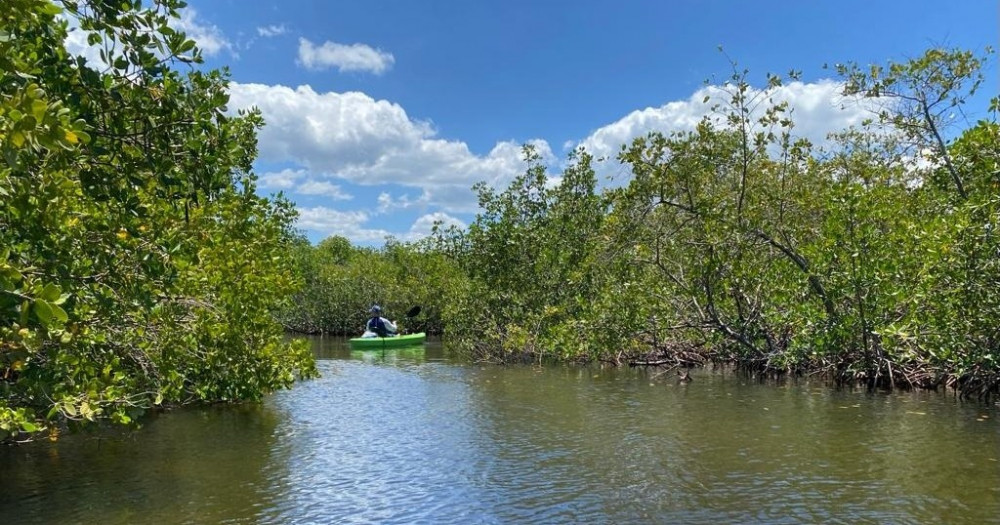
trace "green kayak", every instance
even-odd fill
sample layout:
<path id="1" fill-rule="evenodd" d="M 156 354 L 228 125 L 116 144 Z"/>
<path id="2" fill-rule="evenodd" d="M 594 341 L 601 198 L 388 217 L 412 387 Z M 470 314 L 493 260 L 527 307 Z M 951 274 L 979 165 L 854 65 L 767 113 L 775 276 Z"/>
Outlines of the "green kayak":
<path id="1" fill-rule="evenodd" d="M 420 345 L 424 343 L 426 338 L 426 334 L 422 332 L 420 333 L 401 335 L 382 338 L 378 337 L 362 338 L 353 338 L 349 340 L 351 349 L 356 350 L 378 350 L 382 349 L 403 347 L 413 345 Z"/>

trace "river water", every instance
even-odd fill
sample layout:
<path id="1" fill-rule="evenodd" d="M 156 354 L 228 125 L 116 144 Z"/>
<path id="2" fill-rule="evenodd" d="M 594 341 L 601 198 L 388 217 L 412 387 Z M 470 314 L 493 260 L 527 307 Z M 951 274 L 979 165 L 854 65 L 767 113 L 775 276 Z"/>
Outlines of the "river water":
<path id="1" fill-rule="evenodd" d="M 957 401 L 952 395 L 926 392 L 885 394 L 832 388 L 819 382 L 763 383 L 733 372 L 694 370 L 690 384 L 652 370 L 567 366 L 495 366 L 457 362 L 434 341 L 422 348 L 379 352 L 351 352 L 341 339 L 314 339 L 321 377 L 269 397 L 263 404 L 178 410 L 150 419 L 138 432 L 70 434 L 56 441 L 0 449 L 0 523 L 747 523 L 1000 523 L 1000 406 Z"/>

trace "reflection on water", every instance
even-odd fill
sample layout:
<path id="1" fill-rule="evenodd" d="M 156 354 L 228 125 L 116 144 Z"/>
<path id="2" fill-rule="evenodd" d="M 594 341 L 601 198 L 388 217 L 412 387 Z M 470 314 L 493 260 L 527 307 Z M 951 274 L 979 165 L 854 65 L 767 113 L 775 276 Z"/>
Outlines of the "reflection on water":
<path id="1" fill-rule="evenodd" d="M 46 442 L 0 450 L 0 521 L 7 523 L 174 523 L 219 522 L 229 519 L 253 516 L 262 501 L 268 501 L 271 484 L 288 476 L 286 459 L 275 454 L 282 449 L 274 445 L 283 439 L 279 415 L 268 406 L 230 406 L 178 411 L 148 421 L 142 431 L 127 434 L 66 436 L 55 443 Z"/>
<path id="2" fill-rule="evenodd" d="M 691 384 L 678 384 L 673 376 L 634 369 L 473 365 L 452 360 L 437 342 L 410 349 L 352 352 L 341 338 L 314 339 L 322 377 L 270 397 L 263 405 L 174 411 L 152 420 L 141 431 L 122 436 L 70 436 L 56 442 L 0 450 L 0 508 L 4 523 L 216 523 L 441 523 L 844 522 L 986 523 L 1000 521 L 1000 415 L 996 405 L 960 403 L 950 396 L 935 393 L 873 394 L 803 382 L 775 387 L 729 373 L 698 369 Z"/>

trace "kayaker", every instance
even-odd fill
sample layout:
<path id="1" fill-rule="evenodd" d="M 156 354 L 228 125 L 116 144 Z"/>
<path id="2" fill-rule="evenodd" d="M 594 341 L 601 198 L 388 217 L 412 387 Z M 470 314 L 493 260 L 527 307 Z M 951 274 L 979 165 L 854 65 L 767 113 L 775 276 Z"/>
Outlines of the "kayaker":
<path id="1" fill-rule="evenodd" d="M 365 338 L 395 336 L 398 330 L 395 322 L 381 316 L 381 308 L 376 304 L 371 307 L 370 312 L 370 318 L 366 324 L 365 331 L 361 336 Z"/>

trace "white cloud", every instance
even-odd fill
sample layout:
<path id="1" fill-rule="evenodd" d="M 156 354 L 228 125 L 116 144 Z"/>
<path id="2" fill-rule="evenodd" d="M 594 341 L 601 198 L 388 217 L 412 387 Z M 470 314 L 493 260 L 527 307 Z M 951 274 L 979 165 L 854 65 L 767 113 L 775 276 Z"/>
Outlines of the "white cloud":
<path id="1" fill-rule="evenodd" d="M 464 222 L 443 212 L 434 212 L 436 213 L 427 214 L 420 217 L 413 223 L 409 231 L 403 240 L 408 241 L 415 241 L 428 236 L 432 233 L 433 226 L 436 222 L 440 222 L 444 228 L 446 228 L 453 225 L 463 229 L 467 226 Z"/>
<path id="2" fill-rule="evenodd" d="M 378 196 L 378 209 L 379 213 L 384 213 L 394 208 L 395 204 L 393 199 L 389 193 L 383 192 Z"/>
<path id="3" fill-rule="evenodd" d="M 321 206 L 316 207 L 298 207 L 299 217 L 297 224 L 300 228 L 320 233 L 322 236 L 339 235 L 356 242 L 368 243 L 381 241 L 392 234 L 384 229 L 369 229 L 362 227 L 369 219 L 369 215 L 362 211 L 340 211 Z"/>
<path id="4" fill-rule="evenodd" d="M 278 25 L 272 25 L 257 27 L 257 32 L 259 36 L 267 38 L 278 36 L 285 34 L 287 30 L 284 24 Z"/>
<path id="5" fill-rule="evenodd" d="M 297 168 L 261 176 L 261 187 L 281 188 L 296 193 L 322 194 L 335 198 L 345 194 L 335 180 L 367 186 L 395 185 L 381 190 L 376 202 L 356 204 L 369 207 L 366 212 L 341 212 L 324 208 L 306 208 L 299 226 L 317 232 L 343 235 L 357 242 L 379 242 L 389 233 L 382 229 L 363 227 L 368 218 L 401 210 L 417 210 L 430 217 L 437 213 L 454 215 L 478 212 L 478 203 L 470 187 L 480 180 L 495 188 L 504 188 L 525 169 L 520 142 L 499 140 L 489 152 L 476 155 L 463 141 L 443 139 L 429 123 L 412 119 L 400 105 L 356 92 L 317 92 L 307 85 L 294 88 L 277 85 L 231 83 L 231 110 L 257 106 L 268 124 L 259 132 L 259 149 L 262 162 L 291 165 Z M 712 104 L 729 100 L 723 87 L 712 86 L 701 89 L 686 99 L 635 111 L 597 130 L 569 147 L 582 146 L 595 155 L 613 159 L 597 165 L 600 175 L 616 174 L 622 183 L 627 181 L 631 172 L 613 160 L 624 144 L 651 131 L 691 130 L 711 109 Z M 824 145 L 827 134 L 854 125 L 871 116 L 867 108 L 841 100 L 841 85 L 829 80 L 806 84 L 795 82 L 770 93 L 775 102 L 787 101 L 793 110 L 794 133 Z M 559 161 L 545 140 L 535 139 L 533 143 L 547 165 L 558 167 Z M 430 230 L 426 219 L 408 232 L 393 234 L 406 241 Z M 557 172 L 550 182 L 559 183 Z"/>
<path id="6" fill-rule="evenodd" d="M 285 169 L 279 172 L 269 172 L 259 176 L 258 181 L 259 186 L 264 189 L 277 189 L 281 190 L 295 187 L 297 181 L 306 175 L 306 170 L 297 170 Z"/>
<path id="7" fill-rule="evenodd" d="M 213 24 L 203 22 L 198 19 L 197 11 L 192 8 L 187 8 L 180 11 L 180 18 L 171 20 L 169 25 L 173 28 L 186 33 L 188 38 L 194 40 L 205 56 L 213 56 L 224 50 L 228 50 L 232 56 L 237 56 L 235 48 L 218 27 Z M 84 57 L 90 67 L 95 67 L 99 64 L 104 64 L 100 57 L 101 45 L 93 46 L 88 44 L 87 39 L 90 32 L 80 29 L 78 20 L 74 16 L 69 16 L 61 15 L 69 24 L 69 33 L 64 44 L 70 54 Z"/>
<path id="8" fill-rule="evenodd" d="M 310 172 L 304 169 L 284 169 L 278 172 L 268 172 L 258 177 L 258 184 L 261 189 L 272 190 L 287 190 L 291 192 L 306 195 L 326 196 L 336 200 L 351 200 L 353 196 L 344 191 L 339 185 L 323 180 L 317 180 L 311 176 Z"/>
<path id="9" fill-rule="evenodd" d="M 299 38 L 298 62 L 306 68 L 313 70 L 324 70 L 334 66 L 341 72 L 362 71 L 380 75 L 391 68 L 395 60 L 392 54 L 376 49 L 364 44 L 357 43 L 349 45 L 328 41 L 318 47 L 305 38 Z"/>
<path id="10" fill-rule="evenodd" d="M 577 144 L 596 157 L 605 157 L 610 160 L 599 168 L 606 173 L 620 172 L 621 166 L 614 160 L 622 145 L 630 143 L 633 139 L 655 131 L 665 133 L 693 130 L 702 118 L 711 114 L 713 104 L 728 104 L 730 96 L 721 86 L 708 86 L 697 91 L 686 100 L 670 102 L 655 108 L 651 107 L 634 111 L 617 121 L 597 129 Z M 869 106 L 843 103 L 842 84 L 828 79 L 813 83 L 793 82 L 775 89 L 770 95 L 774 103 L 788 102 L 795 125 L 793 132 L 796 136 L 807 138 L 815 144 L 825 144 L 829 133 L 857 125 L 871 116 Z M 761 92 L 753 90 L 748 95 L 752 97 Z"/>
<path id="11" fill-rule="evenodd" d="M 420 189 L 421 197 L 413 203 L 430 206 L 440 206 L 453 211 L 474 211 L 476 204 L 470 187 L 480 180 L 501 188 L 524 169 L 520 144 L 512 141 L 499 142 L 485 155 L 474 155 L 464 142 L 435 138 L 435 131 L 428 123 L 412 120 L 399 105 L 383 100 L 375 100 L 363 93 L 317 93 L 310 86 L 290 87 L 231 83 L 231 110 L 253 106 L 260 108 L 267 124 L 258 134 L 261 159 L 267 162 L 298 164 L 311 173 L 325 173 L 357 184 L 372 185 L 391 183 Z M 544 140 L 531 141 L 546 160 L 553 161 L 556 157 Z"/>
<path id="12" fill-rule="evenodd" d="M 197 12 L 192 8 L 188 8 L 181 12 L 181 17 L 173 24 L 176 28 L 185 32 L 190 39 L 194 40 L 204 55 L 213 56 L 224 50 L 228 50 L 231 54 L 236 55 L 233 45 L 216 25 L 209 23 L 203 23 L 197 19 Z"/>
<path id="13" fill-rule="evenodd" d="M 360 211 L 341 211 L 321 206 L 315 207 L 298 207 L 299 214 L 298 227 L 320 234 L 323 238 L 335 235 L 344 237 L 355 243 L 380 243 L 390 236 L 405 242 L 416 241 L 431 234 L 434 224 L 439 221 L 444 227 L 454 225 L 463 228 L 467 226 L 464 222 L 446 213 L 438 212 L 423 215 L 415 220 L 408 231 L 401 233 L 393 233 L 381 228 L 369 228 L 365 227 L 371 218 L 367 213 Z"/>
<path id="14" fill-rule="evenodd" d="M 189 7 L 180 11 L 180 18 L 171 19 L 169 23 L 172 28 L 186 33 L 187 37 L 195 41 L 204 56 L 213 56 L 218 54 L 226 49 L 234 57 L 238 56 L 237 50 L 216 25 L 198 20 L 198 12 Z M 84 57 L 87 61 L 87 65 L 94 68 L 99 68 L 108 65 L 101 58 L 100 52 L 102 48 L 100 44 L 92 46 L 86 41 L 91 32 L 80 29 L 80 23 L 75 17 L 64 14 L 59 15 L 69 23 L 69 32 L 64 43 L 66 49 L 70 54 Z M 120 46 L 116 47 L 120 51 Z"/>
<path id="15" fill-rule="evenodd" d="M 233 45 L 216 25 L 203 22 L 197 19 L 197 11 L 190 7 L 181 11 L 179 19 L 173 20 L 171 26 L 186 33 L 187 37 L 195 41 L 198 47 L 205 56 L 213 56 L 225 49 L 235 56 L 237 55 Z"/>
<path id="16" fill-rule="evenodd" d="M 307 195 L 317 195 L 326 196 L 336 200 L 349 200 L 354 197 L 347 193 L 339 186 L 326 181 L 317 181 L 311 179 L 295 188 L 296 192 Z"/>
<path id="17" fill-rule="evenodd" d="M 474 213 L 479 211 L 478 201 L 478 197 L 472 190 L 470 185 L 441 185 L 428 190 L 428 202 L 447 203 L 447 206 L 442 206 L 446 211 L 454 213 Z M 493 188 L 501 189 L 505 188 L 516 175 L 524 171 L 523 167 L 508 176 L 489 185 Z"/>
<path id="18" fill-rule="evenodd" d="M 407 209 L 417 207 L 424 208 L 428 207 L 431 201 L 431 197 L 430 192 L 424 191 L 420 196 L 414 199 L 408 195 L 404 195 L 394 198 L 387 192 L 382 192 L 377 199 L 379 213 L 386 213 L 393 210 Z"/>
<path id="19" fill-rule="evenodd" d="M 85 57 L 88 67 L 97 68 L 101 64 L 106 63 L 100 59 L 100 53 L 101 47 L 88 44 L 87 40 L 90 33 L 80 28 L 76 18 L 69 16 L 59 15 L 69 22 L 67 37 L 63 44 L 70 55 Z"/>

